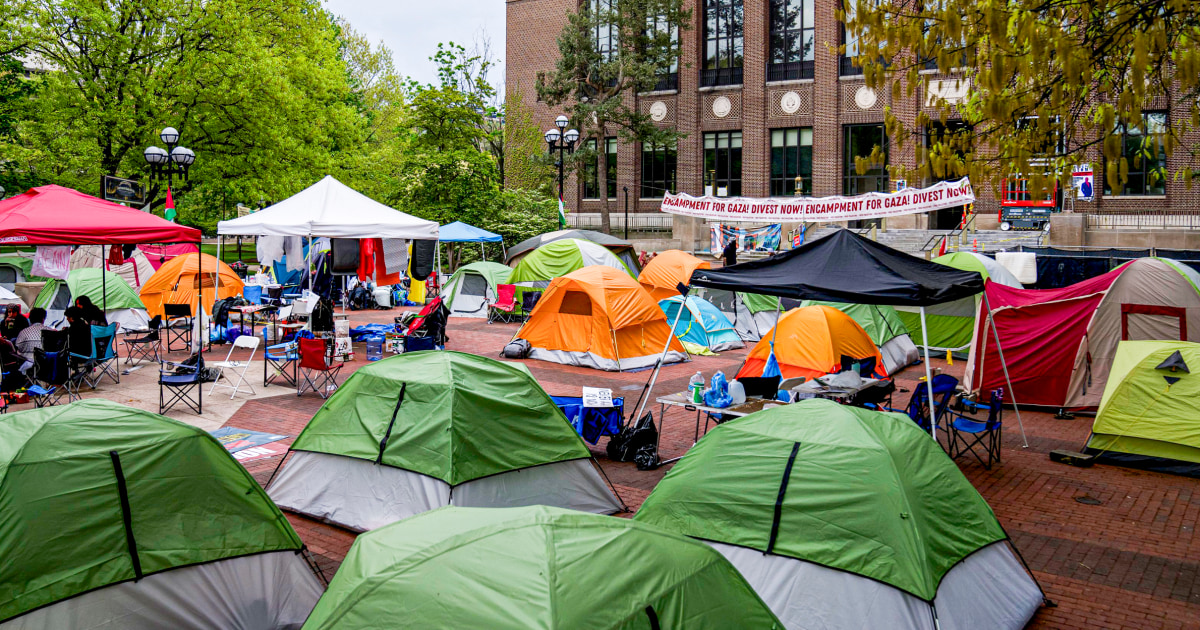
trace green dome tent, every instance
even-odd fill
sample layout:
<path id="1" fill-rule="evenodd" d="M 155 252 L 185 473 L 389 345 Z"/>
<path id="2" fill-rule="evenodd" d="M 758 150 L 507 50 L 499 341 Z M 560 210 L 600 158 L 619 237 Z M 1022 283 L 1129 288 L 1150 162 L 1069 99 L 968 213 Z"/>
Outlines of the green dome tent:
<path id="1" fill-rule="evenodd" d="M 972 297 L 932 306 L 926 308 L 926 324 L 930 337 L 929 344 L 930 350 L 963 350 L 971 345 L 981 293 Z M 934 262 L 965 271 L 974 271 L 980 273 L 984 279 L 1011 287 L 1022 288 L 1021 284 L 1014 275 L 992 258 L 973 252 L 956 252 L 933 258 Z M 909 330 L 910 336 L 916 346 L 924 346 L 919 311 L 916 307 L 895 307 L 900 317 Z"/>
<path id="2" fill-rule="evenodd" d="M 757 629 L 783 628 L 746 582 L 722 556 L 703 544 L 628 520 L 539 506 L 513 509 L 442 508 L 360 535 L 303 629 L 461 628 L 573 630 L 582 628 L 633 629 L 654 628 L 699 630 L 736 628 Z"/>
<path id="3" fill-rule="evenodd" d="M 459 268 L 450 278 L 443 291 L 446 306 L 450 309 L 450 317 L 467 317 L 486 318 L 488 314 L 487 304 L 495 299 L 497 285 L 506 284 L 512 271 L 510 267 L 496 262 L 482 261 L 472 263 Z"/>
<path id="4" fill-rule="evenodd" d="M 1043 600 L 1040 590 L 1007 545 L 1007 536 L 985 501 L 935 442 L 906 416 L 846 406 L 825 400 L 811 399 L 753 414 L 718 426 L 689 451 L 660 482 L 635 516 L 635 520 L 710 542 L 736 565 L 788 628 L 799 628 L 815 617 L 829 628 L 929 628 L 934 612 L 942 630 L 1023 628 Z"/>
<path id="5" fill-rule="evenodd" d="M 610 250 L 593 242 L 579 239 L 568 238 L 551 242 L 541 246 L 522 258 L 514 267 L 508 282 L 516 285 L 516 303 L 520 309 L 525 290 L 544 291 L 552 280 L 589 265 L 604 265 L 618 269 L 636 278 L 636 274 Z"/>
<path id="6" fill-rule="evenodd" d="M 1120 341 L 1086 448 L 1102 461 L 1200 477 L 1200 344 L 1183 341 Z"/>
<path id="7" fill-rule="evenodd" d="M 86 296 L 99 308 L 104 308 L 110 323 L 119 322 L 123 328 L 143 328 L 149 321 L 145 307 L 136 291 L 118 274 L 96 268 L 78 268 L 70 271 L 66 280 L 50 279 L 38 294 L 33 305 L 47 310 L 47 323 L 62 321 L 65 309 L 70 306 L 81 296 Z"/>
<path id="8" fill-rule="evenodd" d="M 908 329 L 893 306 L 827 302 L 804 300 L 800 306 L 823 305 L 838 309 L 853 318 L 867 333 L 879 349 L 884 362 L 886 372 L 890 375 L 919 360 L 920 356 L 910 337 Z"/>
<path id="9" fill-rule="evenodd" d="M 102 399 L 90 399 L 66 405 L 0 415 L 0 543 L 5 561 L 0 568 L 0 618 L 6 628 L 288 628 L 301 624 L 320 596 L 320 585 L 299 553 L 303 543 L 252 476 L 215 439 L 199 428 Z"/>
<path id="10" fill-rule="evenodd" d="M 524 366 L 453 351 L 427 351 L 401 354 L 368 365 L 353 373 L 324 404 L 290 447 L 295 452 L 269 486 L 268 493 L 281 507 L 359 531 L 366 531 L 412 515 L 449 504 L 472 507 L 511 507 L 542 503 L 600 513 L 620 512 L 624 506 L 601 478 L 582 439 Z"/>

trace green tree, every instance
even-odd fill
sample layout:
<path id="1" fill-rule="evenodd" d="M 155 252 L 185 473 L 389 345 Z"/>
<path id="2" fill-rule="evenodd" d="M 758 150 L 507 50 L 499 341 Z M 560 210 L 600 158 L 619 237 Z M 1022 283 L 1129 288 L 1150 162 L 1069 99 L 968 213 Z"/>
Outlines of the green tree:
<path id="1" fill-rule="evenodd" d="M 1054 176 L 1063 184 L 1069 183 L 1070 165 L 1086 161 L 1087 150 L 1098 145 L 1106 161 L 1106 179 L 1115 191 L 1123 186 L 1131 166 L 1129 156 L 1123 154 L 1119 128 L 1141 128 L 1143 108 L 1168 102 L 1172 114 L 1165 130 L 1149 137 L 1133 160 L 1159 152 L 1190 151 L 1192 160 L 1174 175 L 1190 181 L 1196 173 L 1200 146 L 1180 142 L 1184 135 L 1200 126 L 1200 4 L 1185 0 L 850 0 L 852 11 L 842 16 L 858 39 L 859 57 L 867 83 L 877 88 L 891 87 L 893 94 L 910 93 L 930 78 L 920 72 L 930 66 L 970 83 L 970 97 L 956 104 L 940 101 L 937 115 L 919 114 L 916 129 L 909 129 L 889 111 L 889 136 L 902 143 L 956 113 L 968 126 L 933 137 L 930 157 L 912 176 L 971 176 L 973 180 L 993 181 L 1015 173 L 1031 174 L 1035 188 L 1046 189 Z"/>
<path id="2" fill-rule="evenodd" d="M 588 0 L 579 11 L 568 15 L 568 23 L 558 37 L 559 58 L 553 71 L 538 73 L 537 89 L 539 97 L 550 106 L 565 105 L 572 121 L 585 137 L 594 136 L 600 139 L 599 145 L 614 132 L 625 143 L 675 144 L 681 135 L 672 128 L 656 126 L 648 115 L 641 113 L 638 94 L 652 90 L 666 71 L 679 62 L 679 31 L 689 28 L 691 13 L 680 0 Z M 601 183 L 609 179 L 607 160 L 603 151 L 581 151 L 576 160 L 596 160 Z M 602 194 L 601 230 L 610 233 L 610 201 Z"/>
<path id="3" fill-rule="evenodd" d="M 504 150 L 505 158 L 504 183 L 506 187 L 541 191 L 546 195 L 554 197 L 553 188 L 555 173 L 553 163 L 548 159 L 542 130 L 537 126 L 529 109 L 524 103 L 522 93 L 514 87 L 507 91 L 504 110 Z"/>

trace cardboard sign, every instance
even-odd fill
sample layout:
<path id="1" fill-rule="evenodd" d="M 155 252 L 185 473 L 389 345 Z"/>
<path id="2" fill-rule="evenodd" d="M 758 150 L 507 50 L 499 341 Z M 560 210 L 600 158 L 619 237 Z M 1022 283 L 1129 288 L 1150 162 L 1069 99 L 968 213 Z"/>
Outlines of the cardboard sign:
<path id="1" fill-rule="evenodd" d="M 230 453 L 236 453 L 242 450 L 281 440 L 290 436 L 285 435 L 271 434 L 257 431 L 240 429 L 232 427 L 223 427 L 210 432 Z"/>
<path id="2" fill-rule="evenodd" d="M 582 387 L 582 395 L 583 405 L 585 408 L 598 407 L 613 408 L 612 393 L 612 389 L 602 388 Z"/>

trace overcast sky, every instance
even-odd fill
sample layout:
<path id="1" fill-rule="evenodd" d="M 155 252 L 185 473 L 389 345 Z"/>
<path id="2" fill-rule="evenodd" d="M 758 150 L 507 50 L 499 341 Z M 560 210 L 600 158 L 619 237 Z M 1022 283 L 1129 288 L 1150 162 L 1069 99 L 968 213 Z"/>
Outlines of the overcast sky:
<path id="1" fill-rule="evenodd" d="M 469 50 L 480 33 L 486 33 L 490 39 L 493 56 L 502 65 L 505 46 L 505 3 L 501 0 L 326 0 L 326 5 L 331 12 L 347 18 L 355 30 L 364 34 L 374 43 L 382 41 L 393 53 L 397 70 L 402 74 L 424 82 L 432 82 L 436 76 L 432 63 L 427 59 L 435 52 L 438 43 L 451 41 L 461 44 Z M 501 82 L 504 66 L 500 65 L 490 78 L 493 84 Z"/>

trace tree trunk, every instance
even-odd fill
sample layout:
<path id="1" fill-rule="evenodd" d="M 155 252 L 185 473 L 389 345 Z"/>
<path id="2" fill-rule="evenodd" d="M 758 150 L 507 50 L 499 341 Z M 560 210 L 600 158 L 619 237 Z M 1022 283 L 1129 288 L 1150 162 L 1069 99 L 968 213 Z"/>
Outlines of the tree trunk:
<path id="1" fill-rule="evenodd" d="M 601 206 L 601 231 L 606 234 L 611 234 L 610 205 L 610 199 L 608 193 L 608 183 L 609 175 L 608 171 L 606 125 L 602 120 L 599 125 L 598 153 L 600 180 L 597 185 L 603 202 Z"/>

